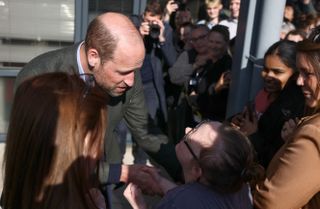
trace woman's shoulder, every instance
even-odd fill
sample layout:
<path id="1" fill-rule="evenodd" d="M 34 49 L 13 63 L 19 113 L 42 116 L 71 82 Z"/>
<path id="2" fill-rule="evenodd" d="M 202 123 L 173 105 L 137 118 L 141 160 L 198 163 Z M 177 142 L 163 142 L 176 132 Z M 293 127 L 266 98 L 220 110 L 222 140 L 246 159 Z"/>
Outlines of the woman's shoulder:
<path id="1" fill-rule="evenodd" d="M 312 141 L 319 149 L 320 151 L 320 137 L 319 139 L 320 133 L 320 113 L 316 113 L 316 114 L 302 118 L 298 124 L 295 135 L 293 138 L 293 141 L 304 139 L 308 141 Z"/>
<path id="2" fill-rule="evenodd" d="M 304 126 L 309 125 L 314 126 L 318 129 L 320 130 L 320 113 L 318 113 L 308 116 L 305 117 L 301 119 L 299 124 L 298 125 L 300 126 Z"/>

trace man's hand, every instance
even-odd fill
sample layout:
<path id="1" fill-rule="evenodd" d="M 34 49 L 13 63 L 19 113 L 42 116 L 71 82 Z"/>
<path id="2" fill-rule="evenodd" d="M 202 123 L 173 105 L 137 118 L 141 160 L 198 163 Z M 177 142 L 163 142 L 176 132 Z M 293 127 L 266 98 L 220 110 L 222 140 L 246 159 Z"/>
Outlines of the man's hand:
<path id="1" fill-rule="evenodd" d="M 158 19 L 155 19 L 152 23 L 152 24 L 156 24 L 160 27 L 159 42 L 163 42 L 167 41 L 165 39 L 165 33 L 164 35 L 165 27 L 163 21 Z"/>
<path id="2" fill-rule="evenodd" d="M 166 5 L 166 9 L 165 12 L 168 13 L 169 17 L 173 12 L 175 12 L 179 9 L 179 5 L 173 0 L 169 0 Z"/>
<path id="3" fill-rule="evenodd" d="M 179 7 L 177 3 L 173 0 L 169 0 L 166 5 L 164 14 L 163 19 L 164 22 L 169 22 L 170 18 L 170 17 L 172 13 L 177 11 Z"/>
<path id="4" fill-rule="evenodd" d="M 143 22 L 142 22 L 139 28 L 139 31 L 142 36 L 145 36 L 149 35 L 150 29 L 150 27 L 149 22 L 145 22 L 147 21 Z"/>
<path id="5" fill-rule="evenodd" d="M 124 191 L 123 195 L 124 195 L 132 207 L 134 209 L 146 209 L 147 207 L 146 203 L 142 195 L 140 188 L 136 185 L 130 182 Z"/>
<path id="6" fill-rule="evenodd" d="M 158 183 L 154 177 L 155 176 L 157 176 L 158 171 L 156 168 L 144 165 L 140 165 L 136 164 L 134 165 L 122 165 L 122 169 L 121 174 L 120 181 L 128 183 L 133 183 L 139 187 L 142 191 L 143 193 L 151 195 L 162 195 L 163 193 Z"/>

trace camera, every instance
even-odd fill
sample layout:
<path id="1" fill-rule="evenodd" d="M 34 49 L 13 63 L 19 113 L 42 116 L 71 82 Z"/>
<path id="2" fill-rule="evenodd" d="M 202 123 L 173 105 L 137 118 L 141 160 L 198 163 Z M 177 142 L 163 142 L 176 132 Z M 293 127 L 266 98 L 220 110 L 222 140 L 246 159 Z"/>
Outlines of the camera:
<path id="1" fill-rule="evenodd" d="M 149 34 L 151 38 L 152 37 L 154 39 L 155 39 L 159 38 L 160 32 L 160 26 L 157 24 L 155 24 L 151 23 L 150 26 L 150 30 Z"/>

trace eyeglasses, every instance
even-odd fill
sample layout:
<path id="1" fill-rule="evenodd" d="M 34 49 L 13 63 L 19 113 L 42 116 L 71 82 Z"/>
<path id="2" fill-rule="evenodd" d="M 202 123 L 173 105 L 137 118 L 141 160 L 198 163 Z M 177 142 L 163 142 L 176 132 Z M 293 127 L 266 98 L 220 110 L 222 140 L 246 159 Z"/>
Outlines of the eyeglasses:
<path id="1" fill-rule="evenodd" d="M 211 122 L 211 120 L 204 120 L 199 123 L 184 136 L 182 140 L 183 142 L 186 146 L 189 151 L 195 160 L 199 163 L 200 161 L 199 159 L 191 147 L 188 141 L 190 134 L 194 133 L 201 125 Z"/>
<path id="2" fill-rule="evenodd" d="M 186 137 L 185 139 L 184 137 L 183 141 L 189 151 L 193 157 L 198 163 L 199 161 L 199 159 L 194 152 L 189 144 Z"/>
<path id="3" fill-rule="evenodd" d="M 207 35 L 208 34 L 204 34 L 197 37 L 193 38 L 190 39 L 191 43 L 194 43 L 205 38 Z"/>
<path id="4" fill-rule="evenodd" d="M 96 81 L 93 75 L 94 74 L 80 74 L 79 77 L 84 81 L 85 85 L 84 93 L 83 94 L 83 98 L 87 97 L 88 93 L 89 95 L 90 89 L 91 89 L 95 87 L 96 85 Z"/>

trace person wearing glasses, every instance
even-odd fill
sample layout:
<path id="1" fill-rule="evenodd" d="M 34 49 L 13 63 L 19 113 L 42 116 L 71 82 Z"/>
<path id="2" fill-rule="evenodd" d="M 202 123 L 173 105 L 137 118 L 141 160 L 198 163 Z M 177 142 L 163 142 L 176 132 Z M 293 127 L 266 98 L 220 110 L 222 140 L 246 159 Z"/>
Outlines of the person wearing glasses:
<path id="1" fill-rule="evenodd" d="M 194 70 L 205 65 L 206 61 L 209 60 L 209 56 L 207 44 L 206 37 L 209 31 L 208 27 L 204 25 L 196 25 L 192 27 L 190 40 L 192 47 L 192 49 L 182 52 L 177 59 L 173 66 L 169 68 L 169 73 L 171 82 L 177 85 L 182 86 L 186 84 Z"/>
<path id="2" fill-rule="evenodd" d="M 291 134 L 287 134 L 286 142 L 280 149 L 273 158 L 266 171 L 266 180 L 257 185 L 254 197 L 254 204 L 257 209 L 286 209 L 301 208 L 316 209 L 320 208 L 320 114 L 320 71 L 319 67 L 320 63 L 320 27 L 316 27 L 310 35 L 308 39 L 302 41 L 297 44 L 297 57 L 296 61 L 299 74 L 297 81 L 297 85 L 301 86 L 303 94 L 305 98 L 305 103 L 307 107 L 305 111 L 305 117 L 300 120 Z M 283 128 L 290 128 L 286 124 Z"/>
<path id="3" fill-rule="evenodd" d="M 124 15 L 118 13 L 108 12 L 98 16 L 89 24 L 85 40 L 72 46 L 40 55 L 29 62 L 20 72 L 17 77 L 15 85 L 18 86 L 26 79 L 41 74 L 60 71 L 75 74 L 92 74 L 98 86 L 111 96 L 109 103 L 109 113 L 107 121 L 108 125 L 105 137 L 104 150 L 104 155 L 100 164 L 99 175 L 100 182 L 105 185 L 116 184 L 122 182 L 134 182 L 141 186 L 144 191 L 154 194 L 160 191 L 157 184 L 153 180 L 148 173 L 144 172 L 141 168 L 152 170 L 156 173 L 156 169 L 145 165 L 127 165 L 121 164 L 121 160 L 122 156 L 120 151 L 115 128 L 123 117 L 131 133 L 140 147 L 150 155 L 154 160 L 165 168 L 172 177 L 179 178 L 180 170 L 179 163 L 175 155 L 174 146 L 168 141 L 168 137 L 155 127 L 148 117 L 139 70 L 145 57 L 145 48 L 141 36 L 129 18 Z"/>
<path id="4" fill-rule="evenodd" d="M 187 134 L 183 138 L 176 146 L 176 150 L 177 156 L 182 166 L 186 184 L 178 186 L 167 180 L 159 175 L 153 176 L 159 183 L 165 194 L 163 198 L 155 208 L 160 209 L 178 209 L 186 208 L 190 209 L 215 208 L 231 208 L 246 209 L 253 208 L 250 193 L 249 184 L 259 179 L 263 176 L 263 168 L 254 162 L 254 151 L 248 139 L 240 132 L 228 125 L 210 121 L 203 121 L 193 129 L 187 128 L 186 130 Z M 134 209 L 141 209 L 148 208 L 141 197 L 139 187 L 133 184 L 129 184 L 124 193 Z"/>
<path id="5" fill-rule="evenodd" d="M 175 85 L 175 100 L 172 105 L 169 109 L 170 112 L 169 117 L 172 117 L 169 121 L 169 131 L 173 138 L 175 143 L 179 141 L 184 134 L 185 127 L 190 126 L 194 126 L 192 123 L 192 114 L 191 110 L 187 104 L 185 92 L 185 89 L 188 84 L 190 77 L 198 68 L 202 68 L 210 58 L 209 56 L 207 44 L 207 35 L 210 29 L 205 25 L 194 25 L 191 30 L 190 41 L 192 48 L 188 50 L 183 51 L 178 57 L 173 66 L 168 69 L 169 76 L 171 83 Z"/>
<path id="6" fill-rule="evenodd" d="M 36 76 L 23 82 L 17 89 L 15 94 L 7 136 L 4 158 L 4 183 L 2 197 L 2 208 L 9 209 L 45 208 L 49 209 L 66 208 L 89 209 L 106 209 L 105 201 L 99 190 L 99 179 L 94 171 L 98 169 L 99 160 L 103 152 L 104 137 L 106 126 L 107 108 L 106 104 L 108 100 L 107 96 L 99 87 L 83 81 L 78 75 L 70 75 L 59 72 Z"/>

